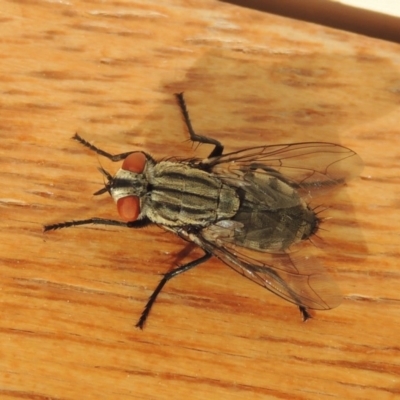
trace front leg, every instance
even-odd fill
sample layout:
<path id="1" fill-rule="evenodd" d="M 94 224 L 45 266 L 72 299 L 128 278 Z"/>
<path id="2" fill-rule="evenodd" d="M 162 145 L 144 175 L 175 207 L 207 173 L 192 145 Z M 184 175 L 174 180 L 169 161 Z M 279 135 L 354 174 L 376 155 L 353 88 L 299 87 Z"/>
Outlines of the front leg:
<path id="1" fill-rule="evenodd" d="M 131 228 L 135 228 L 139 229 L 151 224 L 151 221 L 146 218 L 144 219 L 134 221 L 126 222 L 108 219 L 98 218 L 92 218 L 83 220 L 69 221 L 58 223 L 46 225 L 44 227 L 44 232 L 51 231 L 49 230 L 54 230 L 76 226 L 93 224 L 94 225 L 104 225 L 126 227 Z"/>
<path id="2" fill-rule="evenodd" d="M 91 150 L 96 153 L 107 158 L 113 162 L 116 162 L 121 161 L 128 157 L 131 154 L 135 152 L 133 151 L 113 155 L 93 145 L 84 139 L 77 133 L 75 133 L 75 134 L 72 138 Z M 105 172 L 107 175 L 107 172 L 102 169 L 102 172 Z"/>

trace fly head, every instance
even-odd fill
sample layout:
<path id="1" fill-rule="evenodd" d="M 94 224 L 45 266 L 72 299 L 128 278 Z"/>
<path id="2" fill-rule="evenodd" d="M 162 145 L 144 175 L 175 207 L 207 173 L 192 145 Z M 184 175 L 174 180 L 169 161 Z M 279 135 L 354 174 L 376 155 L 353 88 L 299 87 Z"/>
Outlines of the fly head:
<path id="1" fill-rule="evenodd" d="M 104 175 L 107 181 L 102 189 L 93 194 L 98 195 L 108 192 L 116 203 L 119 214 L 124 220 L 131 222 L 136 221 L 141 213 L 140 206 L 140 198 L 146 195 L 149 190 L 149 183 L 146 176 L 147 169 L 154 165 L 152 158 L 145 153 L 141 152 L 133 152 L 125 158 L 121 167 L 114 176 L 103 168 L 99 168 L 100 172 Z"/>

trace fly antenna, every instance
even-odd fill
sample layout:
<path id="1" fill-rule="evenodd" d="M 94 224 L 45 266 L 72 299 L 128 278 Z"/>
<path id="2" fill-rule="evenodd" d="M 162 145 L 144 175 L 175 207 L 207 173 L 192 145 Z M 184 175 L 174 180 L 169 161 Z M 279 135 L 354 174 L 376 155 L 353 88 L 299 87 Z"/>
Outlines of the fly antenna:
<path id="1" fill-rule="evenodd" d="M 111 189 L 111 184 L 113 179 L 112 175 L 101 166 L 97 168 L 102 174 L 103 175 L 103 179 L 104 187 L 92 194 L 95 195 L 100 195 L 106 192 L 108 192 L 111 196 L 110 187 Z M 105 179 L 106 177 L 107 181 Z"/>

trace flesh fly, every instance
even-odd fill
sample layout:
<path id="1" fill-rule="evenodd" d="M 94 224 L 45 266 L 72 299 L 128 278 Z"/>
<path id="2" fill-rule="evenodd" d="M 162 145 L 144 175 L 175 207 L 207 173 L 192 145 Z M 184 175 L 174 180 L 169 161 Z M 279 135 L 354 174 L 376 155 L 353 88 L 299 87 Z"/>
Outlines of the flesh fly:
<path id="1" fill-rule="evenodd" d="M 101 168 L 107 182 L 95 195 L 108 192 L 115 201 L 120 216 L 124 221 L 96 218 L 52 224 L 44 227 L 45 231 L 87 224 L 108 225 L 132 228 L 142 228 L 150 224 L 155 224 L 202 248 L 204 256 L 173 269 L 165 274 L 150 297 L 136 325 L 142 329 L 156 299 L 166 283 L 171 279 L 201 264 L 214 256 L 244 276 L 299 307 L 304 321 L 311 317 L 307 309 L 326 310 L 339 306 L 341 298 L 337 287 L 321 265 L 313 258 L 298 256 L 294 250 L 302 242 L 308 241 L 318 231 L 320 220 L 315 211 L 307 204 L 307 199 L 338 186 L 360 173 L 362 166 L 361 158 L 352 150 L 336 144 L 320 142 L 310 142 L 254 147 L 224 154 L 224 146 L 217 140 L 196 134 L 193 129 L 182 93 L 176 95 L 191 141 L 215 146 L 206 159 L 177 160 L 173 159 L 156 162 L 147 152 L 135 151 L 112 155 L 94 146 L 75 133 L 74 139 L 96 153 L 114 162 L 122 161 L 122 167 L 114 176 Z"/>

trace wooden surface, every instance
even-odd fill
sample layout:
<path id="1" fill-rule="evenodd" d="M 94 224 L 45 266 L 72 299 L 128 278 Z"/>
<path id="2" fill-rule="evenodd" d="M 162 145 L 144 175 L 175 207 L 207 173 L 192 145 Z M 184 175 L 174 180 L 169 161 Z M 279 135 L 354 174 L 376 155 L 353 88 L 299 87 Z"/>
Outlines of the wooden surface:
<path id="1" fill-rule="evenodd" d="M 0 399 L 8 399 L 356 399 L 396 399 L 400 392 L 400 269 L 399 264 L 400 104 L 400 46 L 211 1 L 194 2 L 189 0 L 105 2 L 3 2 L 1 15 L 0 186 L 1 237 L 0 242 Z M 303 324 L 297 308 L 243 278 L 215 259 L 168 283 L 155 306 L 143 332 L 133 327 L 161 274 L 173 266 L 198 256 L 202 252 L 185 253 L 185 243 L 155 227 L 135 232 L 114 228 L 82 227 L 43 234 L 42 224 L 94 216 L 116 218 L 116 209 L 109 196 L 92 197 L 92 193 L 103 187 L 98 163 L 114 172 L 119 168 L 90 153 L 70 139 L 76 131 L 112 154 L 140 148 L 156 157 L 206 155 L 209 146 L 191 147 L 172 93 L 184 90 L 195 129 L 223 142 L 228 150 L 255 145 L 317 140 L 340 143 L 355 150 L 366 161 L 362 176 L 340 191 L 323 214 L 327 219 L 320 234 L 330 246 L 321 259 L 338 283 L 345 297 L 342 305 L 331 311 L 315 312 L 312 320 Z"/>

